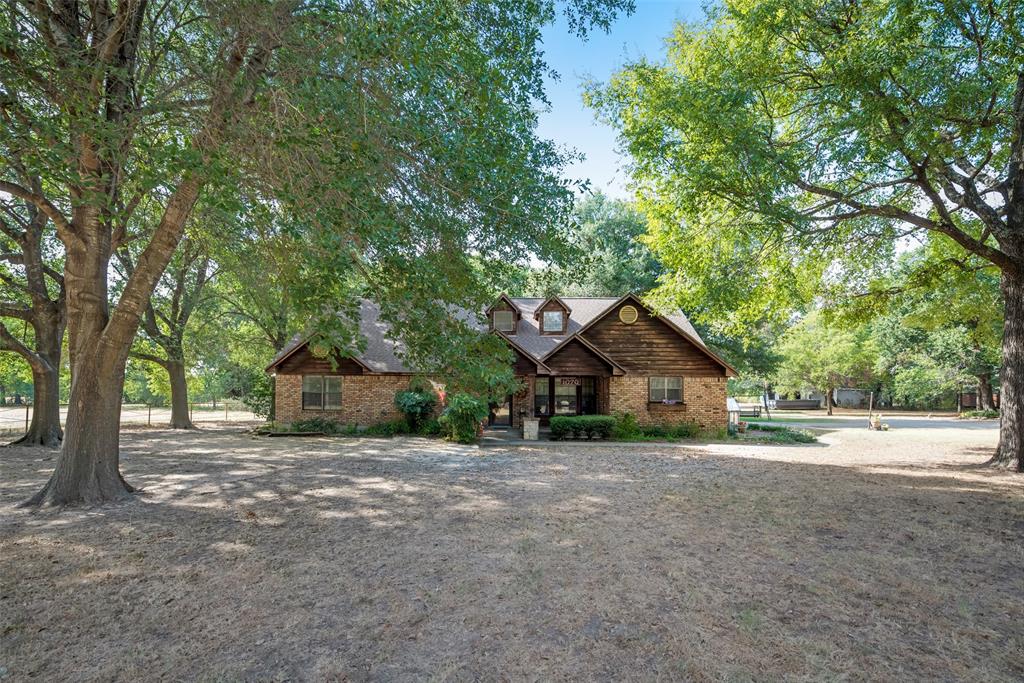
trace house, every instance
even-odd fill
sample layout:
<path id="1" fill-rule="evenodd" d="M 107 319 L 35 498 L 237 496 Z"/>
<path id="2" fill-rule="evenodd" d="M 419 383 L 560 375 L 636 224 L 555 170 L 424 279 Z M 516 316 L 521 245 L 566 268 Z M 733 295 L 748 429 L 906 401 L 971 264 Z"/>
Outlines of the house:
<path id="1" fill-rule="evenodd" d="M 495 426 L 519 426 L 524 415 L 539 417 L 543 426 L 554 415 L 632 413 L 640 424 L 695 423 L 704 428 L 723 428 L 727 425 L 726 380 L 737 372 L 707 347 L 688 319 L 681 313 L 663 316 L 652 313 L 633 294 L 617 298 L 514 298 L 503 295 L 482 314 L 486 330 L 503 338 L 515 355 L 514 369 L 523 389 L 491 408 L 490 423 Z M 277 355 L 267 369 L 276 379 L 276 420 L 285 423 L 316 416 L 363 425 L 401 418 L 393 401 L 396 392 L 406 389 L 417 371 L 404 365 L 374 303 L 364 300 L 361 305 L 360 330 L 368 345 L 358 356 L 319 358 L 312 354 L 305 339 L 297 338 Z"/>

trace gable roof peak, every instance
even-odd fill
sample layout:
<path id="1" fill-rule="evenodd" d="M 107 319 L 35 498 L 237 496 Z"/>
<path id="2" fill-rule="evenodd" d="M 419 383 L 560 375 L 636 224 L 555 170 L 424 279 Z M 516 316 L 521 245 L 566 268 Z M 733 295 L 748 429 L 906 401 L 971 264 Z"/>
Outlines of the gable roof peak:
<path id="1" fill-rule="evenodd" d="M 553 295 L 544 299 L 535 309 L 535 317 L 538 317 L 541 310 L 551 302 L 556 302 L 567 314 L 571 314 L 572 310 L 560 296 Z"/>
<path id="2" fill-rule="evenodd" d="M 499 304 L 503 302 L 509 305 L 518 315 L 519 311 L 519 307 L 513 299 L 504 292 L 502 292 L 495 301 L 495 302 L 488 307 L 485 311 L 485 315 L 489 315 Z"/>

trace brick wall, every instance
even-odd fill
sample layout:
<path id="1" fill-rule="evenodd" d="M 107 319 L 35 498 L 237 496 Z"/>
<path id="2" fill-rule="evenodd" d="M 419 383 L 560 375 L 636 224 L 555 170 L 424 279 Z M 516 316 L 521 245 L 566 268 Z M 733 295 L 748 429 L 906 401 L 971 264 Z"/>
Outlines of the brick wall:
<path id="1" fill-rule="evenodd" d="M 345 424 L 369 425 L 403 418 L 403 414 L 393 405 L 396 392 L 408 389 L 411 377 L 407 375 L 342 375 L 342 410 L 302 410 L 301 405 L 302 376 L 277 374 L 275 378 L 276 384 L 276 422 L 288 424 L 294 421 L 314 417 L 322 417 Z"/>
<path id="2" fill-rule="evenodd" d="M 625 412 L 632 413 L 641 425 L 684 423 L 695 423 L 706 429 L 723 428 L 727 426 L 726 391 L 725 377 L 683 377 L 683 403 L 673 406 L 649 402 L 648 377 L 635 375 L 612 376 L 609 380 L 609 410 L 611 414 Z"/>

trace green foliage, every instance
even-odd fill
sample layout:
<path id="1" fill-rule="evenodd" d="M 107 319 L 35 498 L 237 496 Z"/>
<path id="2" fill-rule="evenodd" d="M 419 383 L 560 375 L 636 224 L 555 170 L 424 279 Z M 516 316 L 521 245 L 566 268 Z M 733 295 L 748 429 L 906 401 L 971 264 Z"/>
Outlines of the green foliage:
<path id="1" fill-rule="evenodd" d="M 394 401 L 397 408 L 405 415 L 407 423 L 413 432 L 418 432 L 422 424 L 431 414 L 436 404 L 436 395 L 431 390 L 410 390 L 397 392 Z"/>
<path id="2" fill-rule="evenodd" d="M 614 417 L 602 415 L 585 415 L 583 416 L 552 416 L 550 420 L 551 439 L 555 440 L 572 439 L 608 439 L 614 430 L 616 421 Z"/>
<path id="3" fill-rule="evenodd" d="M 1000 410 L 968 410 L 960 413 L 959 417 L 964 419 L 975 418 L 991 419 L 1000 417 Z"/>
<path id="4" fill-rule="evenodd" d="M 343 430 L 343 426 L 336 421 L 321 417 L 314 417 L 292 422 L 290 426 L 290 431 L 300 433 L 314 433 L 335 434 L 339 433 Z"/>
<path id="5" fill-rule="evenodd" d="M 957 391 L 966 386 L 976 385 L 980 378 L 991 383 L 998 374 L 1003 321 L 999 278 L 992 268 L 985 268 L 945 238 L 933 238 L 921 247 L 902 255 L 894 272 L 869 284 L 872 295 L 837 310 L 835 316 L 846 324 L 856 325 L 867 319 L 879 353 L 875 370 L 896 405 L 918 408 L 951 407 Z"/>
<path id="6" fill-rule="evenodd" d="M 433 437 L 443 435 L 444 429 L 439 419 L 430 418 L 422 422 L 419 428 L 418 433 L 423 436 Z"/>
<path id="7" fill-rule="evenodd" d="M 865 328 L 854 331 L 830 326 L 818 313 L 812 313 L 790 329 L 783 338 L 779 347 L 783 360 L 776 377 L 776 384 L 783 391 L 801 391 L 811 388 L 826 393 L 834 388 L 866 386 L 872 379 L 872 370 L 875 363 L 876 349 Z"/>
<path id="8" fill-rule="evenodd" d="M 477 439 L 480 426 L 489 413 L 487 403 L 473 396 L 463 393 L 456 393 L 448 397 L 447 405 L 439 420 L 441 426 L 447 438 L 460 443 L 474 443 Z"/>
<path id="9" fill-rule="evenodd" d="M 628 65 L 607 83 L 590 85 L 586 99 L 618 131 L 629 157 L 640 208 L 649 220 L 648 244 L 667 270 L 653 299 L 675 303 L 701 321 L 735 331 L 769 323 L 773 328 L 818 302 L 832 307 L 885 275 L 908 240 L 926 241 L 932 236 L 956 246 L 943 257 L 918 263 L 895 284 L 901 290 L 919 275 L 955 285 L 987 265 L 993 273 L 1020 271 L 1023 236 L 1010 226 L 1011 203 L 1022 201 L 1004 189 L 1011 184 L 1009 155 L 1019 146 L 1020 57 L 1024 42 L 1016 0 L 997 0 L 989 4 L 888 0 L 828 4 L 815 0 L 726 0 L 710 5 L 706 24 L 678 24 L 668 41 L 668 57 L 658 64 L 642 60 Z M 882 302 L 890 288 L 881 282 L 870 290 Z M 959 307 L 960 297 L 935 298 Z"/>
<path id="10" fill-rule="evenodd" d="M 250 386 L 248 392 L 242 394 L 242 401 L 257 417 L 267 418 L 271 415 L 273 408 L 274 395 L 273 386 L 273 378 L 261 373 L 256 380 Z"/>
<path id="11" fill-rule="evenodd" d="M 748 423 L 748 428 L 764 432 L 769 435 L 762 440 L 774 443 L 813 443 L 818 441 L 812 432 L 805 430 L 782 425 L 767 424 L 761 423 Z"/>
<path id="12" fill-rule="evenodd" d="M 669 423 L 644 426 L 639 425 L 634 415 L 630 413 L 621 413 L 615 416 L 615 422 L 612 432 L 612 438 L 619 441 L 674 440 L 695 438 L 700 435 L 700 429 L 697 424 L 683 422 L 679 423 Z"/>
<path id="13" fill-rule="evenodd" d="M 98 280 L 121 264 L 126 270 L 110 285 L 112 317 L 125 323 L 144 315 L 151 286 L 130 297 L 121 296 L 131 267 L 139 284 L 158 281 L 183 230 L 230 273 L 222 312 L 260 328 L 275 350 L 301 322 L 327 345 L 350 351 L 361 345 L 354 314 L 358 296 L 372 295 L 402 346 L 407 363 L 443 378 L 451 390 L 489 395 L 514 384 L 506 358 L 461 310 L 480 310 L 490 288 L 489 270 L 469 267 L 474 258 L 521 264 L 535 257 L 556 261 L 565 249 L 556 228 L 568 222 L 575 186 L 562 172 L 575 156 L 537 135 L 538 104 L 545 102 L 544 81 L 551 73 L 540 44 L 541 31 L 562 13 L 579 36 L 633 7 L 629 0 L 516 1 L 341 3 L 179 2 L 117 5 L 118 21 L 103 21 L 104 6 L 73 4 L 62 16 L 63 32 L 75 39 L 53 39 L 47 13 L 25 0 L 17 0 L 0 16 L 5 120 L 0 132 L 0 180 L 35 188 L 25 199 L 52 213 L 66 240 L 96 248 Z M 160 321 L 186 302 L 164 278 L 154 292 L 160 303 L 148 343 L 178 333 Z M 59 271 L 62 243 L 53 239 L 54 263 Z M 216 350 L 187 348 L 190 361 Z M 97 46 L 131 45 L 115 56 Z M 195 274 L 172 263 L 170 275 Z M 103 218 L 80 226 L 77 221 L 97 215 Z"/>
<path id="14" fill-rule="evenodd" d="M 641 435 L 641 428 L 635 416 L 631 413 L 626 412 L 615 415 L 615 423 L 612 434 L 613 439 L 626 441 L 631 440 Z"/>
<path id="15" fill-rule="evenodd" d="M 14 353 L 0 353 L 0 398 L 5 399 L 10 396 L 20 396 L 24 398 L 33 396 L 33 379 L 30 366 L 21 356 Z"/>
<path id="16" fill-rule="evenodd" d="M 503 288 L 524 296 L 620 296 L 628 292 L 643 294 L 654 287 L 663 269 L 650 250 L 639 238 L 647 232 L 647 220 L 631 202 L 614 199 L 598 192 L 576 202 L 570 227 L 564 229 L 565 241 L 574 248 L 569 254 L 574 258 L 562 265 L 553 265 L 540 270 L 527 268 L 522 270 L 517 281 Z"/>

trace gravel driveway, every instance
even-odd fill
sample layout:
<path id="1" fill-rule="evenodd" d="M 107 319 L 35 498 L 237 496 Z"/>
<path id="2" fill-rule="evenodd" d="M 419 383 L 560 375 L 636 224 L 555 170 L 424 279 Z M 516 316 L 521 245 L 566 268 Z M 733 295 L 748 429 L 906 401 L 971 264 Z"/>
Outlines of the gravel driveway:
<path id="1" fill-rule="evenodd" d="M 981 467 L 996 440 L 994 424 L 922 419 L 885 433 L 832 425 L 817 445 L 780 446 L 727 443 L 704 446 L 630 445 L 476 449 L 417 439 L 260 439 L 224 428 L 194 432 L 138 431 L 123 435 L 125 477 L 146 492 L 131 504 L 88 510 L 30 513 L 12 507 L 43 483 L 53 465 L 52 452 L 16 447 L 0 453 L 0 680 L 552 680 L 1022 680 L 1024 668 L 1024 476 Z"/>

